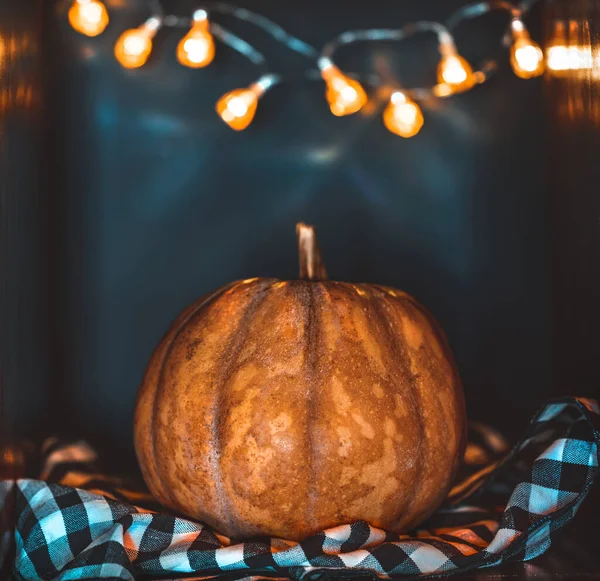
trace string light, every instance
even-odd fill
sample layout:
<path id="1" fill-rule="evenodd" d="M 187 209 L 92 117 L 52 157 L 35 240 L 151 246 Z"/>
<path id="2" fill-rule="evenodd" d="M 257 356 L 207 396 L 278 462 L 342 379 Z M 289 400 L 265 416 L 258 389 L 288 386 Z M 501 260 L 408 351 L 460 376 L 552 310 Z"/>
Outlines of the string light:
<path id="1" fill-rule="evenodd" d="M 236 89 L 222 96 L 218 101 L 216 105 L 216 111 L 224 122 L 236 131 L 241 131 L 247 128 L 253 120 L 256 113 L 259 99 L 265 92 L 279 81 L 279 77 L 275 75 L 265 75 L 256 82 L 246 88 Z"/>
<path id="2" fill-rule="evenodd" d="M 193 23 L 191 29 L 186 36 L 182 38 L 177 47 L 177 56 L 178 60 L 182 65 L 193 68 L 200 68 L 208 66 L 213 60 L 215 55 L 215 46 L 213 37 L 209 30 L 208 16 L 205 10 L 197 10 L 193 16 Z"/>
<path id="3" fill-rule="evenodd" d="M 109 22 L 109 17 L 105 5 L 99 0 L 74 0 L 74 1 L 68 12 L 68 20 L 72 27 L 78 32 L 87 36 L 92 37 L 99 35 L 104 31 Z"/>
<path id="4" fill-rule="evenodd" d="M 518 7 L 507 0 L 479 1 L 464 5 L 449 18 L 446 24 L 424 20 L 395 29 L 369 29 L 344 32 L 333 39 L 320 51 L 287 32 L 274 22 L 259 14 L 221 2 L 211 3 L 211 11 L 234 17 L 258 27 L 288 48 L 317 64 L 317 69 L 306 70 L 306 79 L 321 78 L 326 84 L 325 95 L 331 111 L 336 117 L 358 113 L 369 101 L 361 81 L 385 91 L 390 89 L 378 75 L 358 78 L 344 73 L 334 62 L 334 53 L 345 45 L 360 41 L 399 41 L 419 33 L 437 34 L 441 58 L 437 68 L 437 83 L 434 87 L 393 91 L 383 114 L 384 125 L 390 132 L 406 138 L 416 135 L 424 124 L 423 114 L 417 102 L 434 96 L 446 97 L 472 89 L 475 85 L 485 82 L 497 67 L 495 62 L 487 60 L 477 72 L 458 51 L 450 30 L 463 20 L 479 16 L 495 9 L 508 10 L 512 15 L 510 31 L 512 38 L 510 54 L 512 68 L 516 75 L 526 79 L 540 75 L 544 69 L 544 55 L 540 47 L 531 38 L 523 23 L 523 14 L 538 0 L 527 0 Z M 155 35 L 162 26 L 187 28 L 187 32 L 177 44 L 177 59 L 182 65 L 192 68 L 207 67 L 214 59 L 216 38 L 264 70 L 268 70 L 265 57 L 251 45 L 217 23 L 209 23 L 207 10 L 197 9 L 190 18 L 174 15 L 165 15 L 157 3 L 158 13 L 139 27 L 125 31 L 114 46 L 115 57 L 123 67 L 131 69 L 143 66 L 149 60 Z M 259 100 L 270 87 L 282 80 L 278 75 L 264 74 L 249 87 L 232 90 L 218 100 L 216 110 L 223 121 L 236 131 L 245 130 L 255 117 Z M 556 30 L 547 52 L 547 67 L 552 71 L 592 68 L 591 49 L 567 44 L 563 22 Z M 68 13 L 69 20 L 74 29 L 89 36 L 99 35 L 108 25 L 108 14 L 102 0 L 74 0 Z"/>
<path id="5" fill-rule="evenodd" d="M 331 112 L 336 116 L 344 116 L 353 114 L 357 112 L 367 103 L 368 99 L 366 92 L 359 82 L 346 76 L 327 58 L 321 58 L 318 64 L 322 77 L 326 84 L 326 98 L 329 104 Z"/>
<path id="6" fill-rule="evenodd" d="M 138 28 L 126 30 L 119 38 L 114 49 L 116 58 L 123 67 L 130 69 L 138 68 L 142 66 L 147 62 L 152 50 L 152 40 L 161 25 L 161 19 L 158 17 L 152 17 Z"/>
<path id="7" fill-rule="evenodd" d="M 544 55 L 541 49 L 537 43 L 533 42 L 522 21 L 518 18 L 513 18 L 511 25 L 511 29 L 513 37 L 513 43 L 510 52 L 511 65 L 514 73 L 520 78 L 527 79 L 541 75 L 544 71 Z"/>
<path id="8" fill-rule="evenodd" d="M 405 138 L 410 138 L 417 134 L 421 129 L 424 123 L 423 114 L 418 104 L 412 100 L 403 91 L 396 91 L 391 95 L 390 100 L 383 114 L 383 121 L 386 128 L 391 132 Z"/>
<path id="9" fill-rule="evenodd" d="M 466 59 L 461 56 L 457 51 L 455 43 L 450 35 L 441 36 L 440 43 L 440 49 L 441 59 L 439 63 L 437 72 L 438 82 L 443 88 L 438 88 L 439 94 L 447 94 L 458 93 L 466 91 L 470 89 L 477 83 L 471 66 Z"/>

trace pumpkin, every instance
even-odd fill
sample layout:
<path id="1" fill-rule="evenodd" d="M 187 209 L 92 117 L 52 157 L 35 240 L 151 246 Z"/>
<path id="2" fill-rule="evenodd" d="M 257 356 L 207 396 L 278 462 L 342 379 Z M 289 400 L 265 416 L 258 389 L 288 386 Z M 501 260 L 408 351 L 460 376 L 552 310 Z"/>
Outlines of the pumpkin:
<path id="1" fill-rule="evenodd" d="M 362 520 L 380 528 L 401 532 L 412 528 L 433 512 L 446 496 L 464 452 L 466 423 L 462 387 L 444 334 L 433 318 L 415 299 L 401 291 L 382 286 L 328 281 L 313 227 L 298 224 L 301 280 L 287 281 L 262 277 L 231 283 L 198 300 L 179 316 L 152 356 L 139 393 L 135 415 L 135 446 L 143 476 L 153 495 L 167 507 L 207 524 L 235 539 L 266 535 L 297 540 L 334 525 Z"/>

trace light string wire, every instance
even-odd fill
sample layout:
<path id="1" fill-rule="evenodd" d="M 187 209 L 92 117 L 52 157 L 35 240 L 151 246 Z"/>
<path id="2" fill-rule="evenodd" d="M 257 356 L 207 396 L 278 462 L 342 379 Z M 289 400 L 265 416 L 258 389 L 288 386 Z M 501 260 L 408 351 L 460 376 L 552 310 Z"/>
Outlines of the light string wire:
<path id="1" fill-rule="evenodd" d="M 289 33 L 276 23 L 264 16 L 246 9 L 222 2 L 211 2 L 202 7 L 210 13 L 216 12 L 230 16 L 253 24 L 262 29 L 275 39 L 285 45 L 291 50 L 311 59 L 316 59 L 319 55 L 319 51 L 314 47 Z"/>
<path id="2" fill-rule="evenodd" d="M 161 27 L 188 28 L 189 32 L 178 42 L 177 57 L 180 63 L 191 68 L 203 68 L 212 62 L 215 52 L 214 38 L 245 57 L 260 69 L 260 77 L 248 87 L 232 91 L 223 96 L 216 105 L 217 112 L 230 127 L 237 130 L 245 129 L 253 119 L 259 98 L 273 86 L 291 78 L 270 72 L 266 57 L 250 44 L 223 26 L 209 19 L 209 15 L 216 13 L 252 24 L 289 49 L 313 61 L 317 69 L 308 69 L 301 77 L 307 80 L 323 79 L 326 86 L 326 97 L 333 115 L 344 116 L 359 112 L 369 100 L 363 85 L 387 90 L 389 102 L 383 114 L 383 122 L 389 130 L 404 137 L 415 135 L 423 125 L 423 116 L 417 101 L 424 101 L 433 97 L 446 97 L 469 90 L 487 80 L 496 69 L 497 62 L 491 60 L 485 61 L 476 72 L 458 52 L 452 32 L 460 23 L 497 10 L 507 11 L 510 16 L 510 25 L 502 43 L 510 46 L 511 64 L 515 74 L 523 78 L 531 78 L 543 73 L 545 62 L 541 48 L 531 39 L 522 19 L 538 0 L 524 0 L 517 5 L 505 0 L 478 1 L 461 7 L 443 23 L 425 20 L 407 24 L 397 29 L 379 28 L 346 31 L 325 44 L 321 51 L 288 32 L 275 22 L 258 13 L 220 1 L 206 2 L 194 10 L 191 18 L 166 13 L 160 0 L 151 0 L 149 7 L 152 16 L 137 28 L 124 31 L 115 45 L 115 56 L 123 67 L 133 69 L 145 65 L 152 50 L 152 39 Z M 377 74 L 360 75 L 345 73 L 335 64 L 334 57 L 337 51 L 348 45 L 359 42 L 401 41 L 420 33 L 436 34 L 441 59 L 438 68 L 438 83 L 430 88 L 404 88 L 392 86 Z M 108 14 L 102 0 L 73 0 L 68 14 L 70 23 L 77 31 L 90 36 L 101 34 L 108 23 Z"/>
<path id="3" fill-rule="evenodd" d="M 433 32 L 437 35 L 439 44 L 453 42 L 453 39 L 447 27 L 440 23 L 431 21 L 421 21 L 416 23 L 409 23 L 401 28 L 395 29 L 367 29 L 347 31 L 342 33 L 327 43 L 321 52 L 320 57 L 332 60 L 335 52 L 345 45 L 363 41 L 400 41 L 420 32 Z"/>
<path id="4" fill-rule="evenodd" d="M 442 55 L 445 50 L 456 51 L 454 39 L 447 26 L 441 23 L 433 21 L 421 21 L 414 23 L 409 23 L 398 29 L 367 29 L 347 31 L 342 33 L 327 43 L 322 50 L 318 63 L 320 69 L 334 63 L 334 54 L 343 47 L 358 42 L 393 41 L 402 41 L 417 34 L 430 32 L 436 34 Z M 424 100 L 433 96 L 445 97 L 457 91 L 444 90 L 438 86 L 431 88 L 419 88 L 401 89 L 405 94 L 417 100 Z M 483 69 L 473 74 L 474 84 L 480 84 L 486 80 L 496 67 L 494 62 L 488 61 Z M 383 84 L 383 79 L 371 75 L 369 85 L 376 86 Z M 356 75 L 349 75 L 354 78 L 360 78 Z"/>
<path id="5" fill-rule="evenodd" d="M 495 1 L 486 1 L 469 4 L 456 10 L 446 21 L 446 27 L 451 30 L 463 21 L 472 19 L 497 10 L 503 10 L 511 13 L 513 18 L 522 18 L 529 10 L 533 4 L 539 0 L 533 0 L 528 7 L 523 3 L 519 7 L 507 1 L 501 0 Z"/>

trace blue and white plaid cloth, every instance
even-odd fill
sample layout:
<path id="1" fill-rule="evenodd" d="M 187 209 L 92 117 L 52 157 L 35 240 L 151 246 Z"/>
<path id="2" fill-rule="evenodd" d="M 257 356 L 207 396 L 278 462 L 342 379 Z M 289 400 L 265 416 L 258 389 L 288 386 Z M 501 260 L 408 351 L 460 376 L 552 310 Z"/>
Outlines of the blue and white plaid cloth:
<path id="1" fill-rule="evenodd" d="M 4 493 L 15 492 L 17 513 L 15 574 L 18 579 L 35 580 L 109 579 L 172 578 L 192 573 L 194 579 L 207 579 L 226 574 L 228 579 L 289 578 L 306 581 L 321 580 L 328 576 L 348 577 L 351 572 L 377 577 L 447 574 L 496 565 L 512 560 L 528 560 L 541 554 L 549 547 L 556 532 L 574 516 L 598 474 L 600 411 L 594 400 L 569 398 L 547 404 L 533 419 L 525 439 L 509 453 L 501 436 L 477 424 L 470 427 L 470 442 L 465 459 L 465 469 L 443 507 L 423 527 L 409 535 L 398 535 L 358 522 L 329 529 L 299 543 L 263 537 L 237 544 L 200 524 L 154 508 L 146 494 L 125 489 L 121 481 L 104 478 L 93 473 L 94 452 L 84 444 L 49 443 L 46 452 L 46 465 L 42 479 L 0 483 Z"/>

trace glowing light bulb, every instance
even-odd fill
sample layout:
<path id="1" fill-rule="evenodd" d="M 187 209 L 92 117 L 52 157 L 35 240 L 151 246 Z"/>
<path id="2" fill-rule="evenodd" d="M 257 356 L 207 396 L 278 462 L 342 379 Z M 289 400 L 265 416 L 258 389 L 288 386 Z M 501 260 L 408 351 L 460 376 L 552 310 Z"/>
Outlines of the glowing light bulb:
<path id="1" fill-rule="evenodd" d="M 144 24 L 138 28 L 125 31 L 119 38 L 115 46 L 115 55 L 120 64 L 124 67 L 130 69 L 142 67 L 147 61 L 152 51 L 152 40 L 160 26 L 161 22 L 158 18 L 151 18 Z"/>
<path id="2" fill-rule="evenodd" d="M 524 39 L 519 39 L 513 45 L 511 49 L 511 63 L 514 73 L 521 78 L 526 79 L 532 78 L 541 75 L 544 71 L 544 56 L 540 46 L 530 40 Z"/>
<path id="3" fill-rule="evenodd" d="M 337 116 L 344 116 L 356 113 L 367 103 L 368 98 L 364 89 L 358 81 L 346 77 L 336 66 L 328 61 L 321 69 L 322 78 L 326 81 L 326 97 L 332 113 Z"/>
<path id="4" fill-rule="evenodd" d="M 444 94 L 449 94 L 466 91 L 472 88 L 476 82 L 472 68 L 466 59 L 459 55 L 454 44 L 448 42 L 440 46 L 442 57 L 438 66 L 438 83 L 446 88 Z"/>
<path id="5" fill-rule="evenodd" d="M 252 121 L 256 113 L 258 101 L 263 94 L 281 81 L 281 76 L 274 74 L 265 74 L 247 88 L 237 89 L 226 94 L 219 99 L 216 105 L 216 110 L 223 121 L 236 131 L 244 130 Z"/>
<path id="6" fill-rule="evenodd" d="M 215 46 L 213 37 L 209 30 L 207 15 L 204 10 L 198 10 L 194 15 L 194 22 L 191 29 L 186 36 L 182 38 L 177 47 L 177 56 L 178 60 L 182 65 L 193 68 L 201 68 L 207 66 L 213 61 L 215 54 Z"/>
<path id="7" fill-rule="evenodd" d="M 383 113 L 383 119 L 385 127 L 391 132 L 405 138 L 409 138 L 417 134 L 424 124 L 424 120 L 422 112 L 418 104 L 411 99 L 401 91 L 396 91 L 391 96 L 390 101 Z"/>
<path id="8" fill-rule="evenodd" d="M 259 94 L 251 87 L 244 89 L 237 89 L 230 92 L 221 97 L 217 103 L 216 110 L 223 121 L 236 131 L 241 131 L 248 127 L 254 118 L 257 109 Z"/>
<path id="9" fill-rule="evenodd" d="M 78 32 L 87 36 L 92 37 L 99 35 L 104 31 L 109 22 L 109 17 L 105 5 L 99 0 L 75 0 L 68 12 L 68 19 L 72 27 Z"/>
<path id="10" fill-rule="evenodd" d="M 510 51 L 510 58 L 513 71 L 519 78 L 528 79 L 541 75 L 544 71 L 544 55 L 539 45 L 533 42 L 523 23 L 520 19 L 514 18 L 511 25 L 514 41 Z"/>

